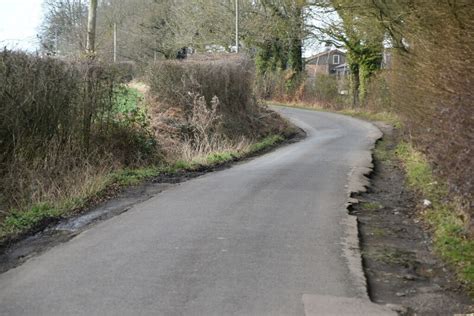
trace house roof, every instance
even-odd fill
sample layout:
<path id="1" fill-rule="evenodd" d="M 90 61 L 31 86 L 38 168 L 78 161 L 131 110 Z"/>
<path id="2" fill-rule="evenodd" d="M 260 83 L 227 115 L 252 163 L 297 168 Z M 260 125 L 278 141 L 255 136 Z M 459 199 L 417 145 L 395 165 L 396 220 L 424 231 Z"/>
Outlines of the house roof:
<path id="1" fill-rule="evenodd" d="M 325 51 L 324 51 L 314 55 L 307 58 L 306 57 L 306 61 L 310 61 L 319 57 L 322 56 L 332 53 L 336 52 L 342 55 L 346 55 L 344 54 L 346 53 L 338 49 L 333 49 Z"/>

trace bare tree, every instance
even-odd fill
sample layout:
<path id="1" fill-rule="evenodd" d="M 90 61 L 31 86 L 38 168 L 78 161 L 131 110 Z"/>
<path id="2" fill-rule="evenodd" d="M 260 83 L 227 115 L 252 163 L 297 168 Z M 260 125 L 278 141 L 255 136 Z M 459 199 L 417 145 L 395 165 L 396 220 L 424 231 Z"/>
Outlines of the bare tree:
<path id="1" fill-rule="evenodd" d="M 44 5 L 46 12 L 44 20 L 41 27 L 40 35 L 41 47 L 44 52 L 51 55 L 61 54 L 62 55 L 68 55 L 84 51 L 86 46 L 87 18 L 87 7 L 83 4 L 84 0 L 45 0 Z"/>

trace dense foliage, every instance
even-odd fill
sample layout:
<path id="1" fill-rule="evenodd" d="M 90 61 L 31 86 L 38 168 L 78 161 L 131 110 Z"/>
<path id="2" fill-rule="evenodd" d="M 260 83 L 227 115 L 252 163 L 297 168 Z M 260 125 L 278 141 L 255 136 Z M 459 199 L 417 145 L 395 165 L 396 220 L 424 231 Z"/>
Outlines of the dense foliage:
<path id="1" fill-rule="evenodd" d="M 471 85 L 474 67 L 471 61 L 474 57 L 474 3 L 468 0 L 431 2 L 427 1 L 416 2 L 408 0 L 390 1 L 368 1 L 358 10 L 351 9 L 354 15 L 365 18 L 367 24 L 379 29 L 383 38 L 389 41 L 388 53 L 391 58 L 390 70 L 385 76 L 392 102 L 392 110 L 400 115 L 404 120 L 407 133 L 415 144 L 426 153 L 433 163 L 437 172 L 448 180 L 452 193 L 461 199 L 466 216 L 465 221 L 468 226 L 474 227 L 468 216 L 474 216 L 472 212 L 474 167 L 472 157 L 471 148 L 474 141 L 474 98 Z"/>
<path id="2" fill-rule="evenodd" d="M 81 62 L 63 62 L 56 59 L 38 57 L 16 52 L 4 51 L 0 53 L 0 135 L 0 195 L 6 204 L 18 206 L 39 200 L 53 191 L 66 188 L 65 180 L 71 181 L 72 173 L 81 171 L 85 167 L 111 167 L 115 165 L 132 165 L 148 159 L 152 159 L 155 151 L 153 140 L 148 132 L 143 113 L 137 109 L 120 111 L 122 90 L 118 75 L 114 67 L 89 61 Z"/>
<path id="3" fill-rule="evenodd" d="M 258 139 L 271 134 L 284 134 L 288 128 L 288 124 L 275 113 L 268 110 L 258 102 L 255 96 L 253 87 L 254 81 L 254 66 L 251 60 L 243 56 L 235 55 L 231 57 L 215 55 L 191 58 L 185 61 L 163 61 L 155 63 L 149 68 L 147 77 L 150 87 L 150 97 L 152 124 L 157 138 L 168 153 L 177 156 L 193 157 L 192 152 L 196 152 L 194 156 L 215 151 L 227 147 L 238 147 L 240 143 L 251 143 L 254 139 Z"/>

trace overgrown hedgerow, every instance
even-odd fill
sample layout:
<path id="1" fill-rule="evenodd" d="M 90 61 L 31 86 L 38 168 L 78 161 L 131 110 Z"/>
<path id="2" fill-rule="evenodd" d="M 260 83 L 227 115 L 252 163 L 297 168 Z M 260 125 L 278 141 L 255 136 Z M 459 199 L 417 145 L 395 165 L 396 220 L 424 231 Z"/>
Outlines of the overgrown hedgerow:
<path id="1" fill-rule="evenodd" d="M 120 167 L 138 165 L 155 157 L 156 145 L 153 136 L 148 130 L 146 114 L 140 109 L 121 109 L 120 104 L 123 100 L 122 80 L 113 67 L 89 60 L 63 61 L 57 59 L 4 50 L 0 55 L 0 200 L 1 216 L 6 216 L 10 208 L 24 209 L 33 204 L 47 202 L 76 194 L 80 191 L 83 183 L 90 183 L 96 177 Z"/>
<path id="2" fill-rule="evenodd" d="M 90 61 L 63 61 L 4 50 L 0 55 L 0 150 L 0 243 L 37 229 L 48 223 L 73 214 L 104 198 L 121 187 L 135 184 L 160 174 L 199 168 L 234 160 L 274 145 L 282 140 L 282 134 L 292 133 L 289 124 L 276 114 L 258 103 L 253 94 L 253 69 L 247 59 L 190 61 L 182 63 L 170 62 L 154 65 L 150 70 L 151 88 L 145 97 L 137 90 L 123 84 L 123 73 L 117 73 L 113 67 Z"/>
<path id="3" fill-rule="evenodd" d="M 244 148 L 254 141 L 271 134 L 281 134 L 289 131 L 289 124 L 277 114 L 269 110 L 262 104 L 258 102 L 254 93 L 254 65 L 246 56 L 226 55 L 220 56 L 198 56 L 182 61 L 162 61 L 155 63 L 150 67 L 147 77 L 150 87 L 150 94 L 149 101 L 153 127 L 157 138 L 170 159 L 178 159 L 190 161 L 199 156 L 205 156 L 213 152 L 220 152 Z"/>

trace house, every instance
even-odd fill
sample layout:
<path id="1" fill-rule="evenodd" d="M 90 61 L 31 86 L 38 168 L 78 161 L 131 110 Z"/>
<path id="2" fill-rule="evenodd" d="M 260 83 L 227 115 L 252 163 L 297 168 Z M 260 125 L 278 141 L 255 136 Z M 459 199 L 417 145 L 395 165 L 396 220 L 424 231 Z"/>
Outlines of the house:
<path id="1" fill-rule="evenodd" d="M 345 77 L 349 75 L 350 71 L 349 65 L 347 63 L 343 63 L 334 67 L 334 74 L 335 74 L 337 78 L 341 78 Z"/>
<path id="2" fill-rule="evenodd" d="M 318 74 L 347 74 L 347 70 L 346 59 L 345 53 L 337 49 L 333 49 L 331 50 L 326 50 L 323 52 L 317 54 L 306 59 L 305 64 L 305 69 L 309 77 L 314 77 Z"/>

